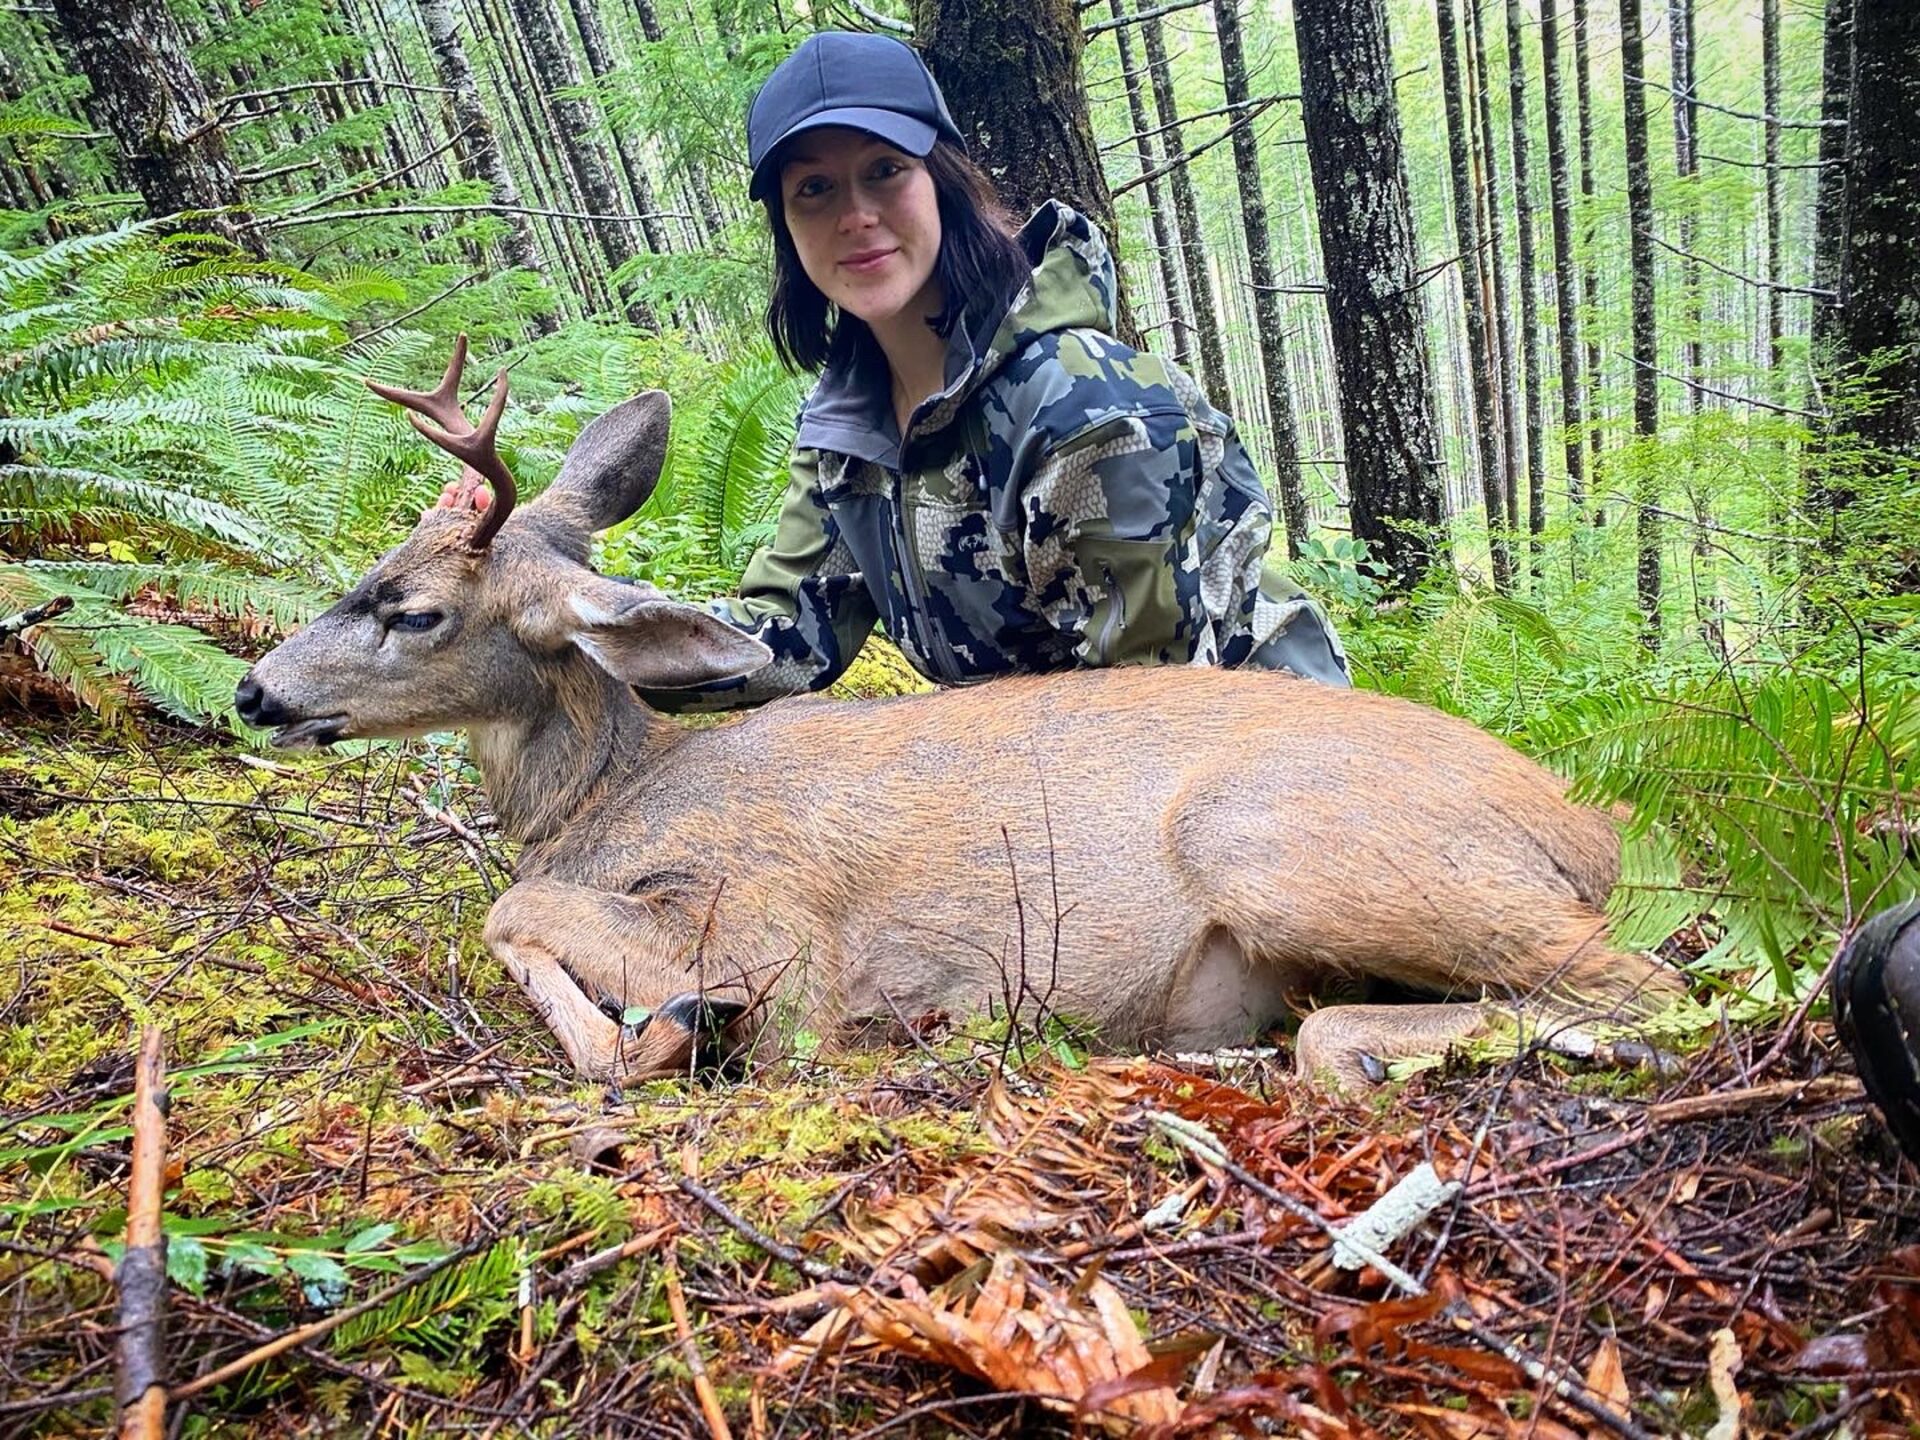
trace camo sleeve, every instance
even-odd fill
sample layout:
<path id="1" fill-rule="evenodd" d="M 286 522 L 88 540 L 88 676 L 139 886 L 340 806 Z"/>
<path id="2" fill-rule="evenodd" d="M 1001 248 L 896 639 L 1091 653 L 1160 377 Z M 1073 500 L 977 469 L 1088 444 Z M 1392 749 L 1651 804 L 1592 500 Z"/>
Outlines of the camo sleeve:
<path id="1" fill-rule="evenodd" d="M 692 712 L 742 708 L 831 685 L 853 661 L 874 627 L 878 610 L 821 493 L 816 450 L 796 449 L 774 539 L 754 555 L 743 575 L 739 596 L 711 600 L 708 607 L 719 617 L 770 647 L 773 661 L 750 676 L 693 689 L 641 691 L 648 704 L 668 712 Z"/>
<path id="2" fill-rule="evenodd" d="M 1155 407 L 1143 412 L 1110 414 L 1048 448 L 1022 488 L 1027 571 L 1038 609 L 1059 632 L 1073 638 L 1075 659 L 1080 665 L 1177 664 L 1214 659 L 1215 641 L 1202 600 L 1200 556 L 1196 531 L 1196 439 L 1189 417 L 1176 407 Z"/>

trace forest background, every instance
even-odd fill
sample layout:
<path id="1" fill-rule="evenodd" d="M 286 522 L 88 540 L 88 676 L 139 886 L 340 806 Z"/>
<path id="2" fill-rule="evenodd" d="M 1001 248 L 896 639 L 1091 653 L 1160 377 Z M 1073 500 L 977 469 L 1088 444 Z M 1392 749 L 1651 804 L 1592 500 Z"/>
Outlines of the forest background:
<path id="1" fill-rule="evenodd" d="M 0 1058 L 30 1110 L 123 1044 L 124 1016 L 155 1013 L 151 965 L 188 950 L 275 980 L 237 1010 L 210 979 L 173 1041 L 203 1056 L 248 1033 L 293 1036 L 282 981 L 358 984 L 376 934 L 480 981 L 474 899 L 504 872 L 457 745 L 438 741 L 329 768 L 326 782 L 376 791 L 474 864 L 466 891 L 425 885 L 411 860 L 346 876 L 318 841 L 290 889 L 308 908 L 305 958 L 251 933 L 263 867 L 287 863 L 286 844 L 166 807 L 259 803 L 230 696 L 247 662 L 349 584 L 440 490 L 447 468 L 362 381 L 430 381 L 458 332 L 513 379 L 502 449 L 535 493 L 586 420 L 644 387 L 673 394 L 677 429 L 662 485 L 640 514 L 603 537 L 596 562 L 692 599 L 727 591 L 773 522 L 804 378 L 780 370 L 761 330 L 770 256 L 763 217 L 745 201 L 743 115 L 758 82 L 813 27 L 912 32 L 1016 211 L 1055 193 L 1098 216 L 1119 254 L 1129 334 L 1187 364 L 1240 426 L 1286 522 L 1274 553 L 1334 611 L 1362 683 L 1470 716 L 1634 815 L 1614 921 L 1622 944 L 1660 948 L 1699 978 L 1699 1031 L 1742 1021 L 1794 1042 L 1838 941 L 1877 906 L 1920 891 L 1915 815 L 1920 554 L 1920 160 L 1920 34 L 1901 0 L 1767 0 L 1205 3 L 763 5 L 721 0 L 33 0 L 0 8 L 0 658 L 8 862 L 24 877 L 0 912 L 24 959 L 0 1018 Z M 852 681 L 867 692 L 911 683 L 876 645 Z M 139 854 L 143 878 L 101 886 L 103 839 Z M 44 1176 L 18 1223 L 86 1203 Z M 72 1137 L 11 1151 L 67 1172 Z M 101 811 L 67 802 L 117 788 L 154 801 Z M 292 1252 L 194 1240 L 261 1267 Z"/>

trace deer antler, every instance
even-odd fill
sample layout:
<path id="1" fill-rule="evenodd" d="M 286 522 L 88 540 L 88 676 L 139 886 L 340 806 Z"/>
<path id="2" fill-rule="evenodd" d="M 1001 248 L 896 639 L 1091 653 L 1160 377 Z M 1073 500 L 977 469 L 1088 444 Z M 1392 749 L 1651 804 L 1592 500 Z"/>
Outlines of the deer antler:
<path id="1" fill-rule="evenodd" d="M 485 550 L 513 509 L 517 489 L 510 471 L 497 452 L 496 438 L 508 391 L 507 371 L 503 368 L 497 373 L 492 400 L 478 427 L 468 421 L 459 403 L 459 388 L 467 352 L 467 336 L 461 333 L 439 386 L 432 392 L 412 391 L 371 381 L 365 382 L 372 391 L 412 412 L 408 418 L 416 430 L 431 443 L 462 461 L 466 472 L 493 482 L 494 499 L 483 513 L 468 544 L 476 552 Z"/>

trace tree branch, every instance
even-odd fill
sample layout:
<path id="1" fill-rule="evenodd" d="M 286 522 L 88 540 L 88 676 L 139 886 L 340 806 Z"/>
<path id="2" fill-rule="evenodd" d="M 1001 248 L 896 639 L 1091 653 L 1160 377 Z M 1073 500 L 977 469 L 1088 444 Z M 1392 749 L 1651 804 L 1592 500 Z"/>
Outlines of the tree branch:
<path id="1" fill-rule="evenodd" d="M 1845 120 L 1797 120 L 1738 110 L 1701 99 L 1697 94 L 1688 94 L 1646 77 L 1627 75 L 1628 80 L 1666 93 L 1701 107 L 1738 118 L 1776 125 L 1783 128 L 1802 129 L 1845 128 Z"/>
<path id="2" fill-rule="evenodd" d="M 1733 403 L 1814 422 L 1821 422 L 1825 417 L 1809 411 L 1793 408 L 1715 388 L 1673 373 L 1650 363 L 1641 361 L 1626 353 L 1614 350 L 1615 356 L 1684 386 L 1691 390 L 1723 399 Z"/>
<path id="3" fill-rule="evenodd" d="M 1083 36 L 1089 40 L 1101 33 L 1153 19 L 1208 3 L 1208 0 L 1170 0 L 1170 2 L 1116 19 L 1109 18 L 1084 27 Z"/>
<path id="4" fill-rule="evenodd" d="M 1162 165 L 1113 188 L 1112 195 L 1115 199 L 1130 190 L 1159 178 L 1196 158 L 1228 138 L 1238 129 L 1248 125 L 1280 97 L 1268 97 L 1254 105 L 1240 118 L 1232 122 L 1216 136 L 1174 157 Z"/>
<path id="5" fill-rule="evenodd" d="M 1101 153 L 1137 143 L 1140 139 L 1149 138 L 1186 124 L 1269 104 L 1290 101 L 1298 101 L 1301 97 L 1296 94 L 1279 94 L 1251 98 L 1180 118 L 1144 131 L 1135 132 L 1122 139 L 1099 146 Z"/>
<path id="6" fill-rule="evenodd" d="M 911 23 L 879 13 L 871 8 L 861 0 L 846 0 L 850 7 L 863 18 L 873 24 L 891 32 L 903 35 L 913 35 L 915 31 Z"/>
<path id="7" fill-rule="evenodd" d="M 642 214 L 606 214 L 487 203 L 477 203 L 468 205 L 420 205 L 381 207 L 257 219 L 245 228 L 277 230 L 347 219 L 362 219 L 404 215 L 459 214 L 520 214 L 539 217 L 588 221 L 636 221 L 652 218 L 692 219 L 688 213 L 659 211 Z"/>
<path id="8" fill-rule="evenodd" d="M 1847 163 L 1844 159 L 1801 162 L 1777 162 L 1770 164 L 1765 161 L 1745 160 L 1702 152 L 1698 158 L 1725 164 L 1750 168 L 1782 170 L 1794 170 L 1836 168 L 1845 168 Z"/>
<path id="9" fill-rule="evenodd" d="M 121 1440 L 159 1440 L 164 1433 L 167 1400 L 164 1326 L 167 1282 L 162 1206 L 165 1183 L 167 1136 L 163 1032 L 150 1024 L 142 1029 L 135 1074 L 132 1151 L 128 1193 L 126 1247 L 116 1274 L 119 1292 L 116 1397 L 120 1408 L 119 1433 Z"/>
<path id="10" fill-rule="evenodd" d="M 1704 265 L 1720 274 L 1743 282 L 1757 288 L 1830 300 L 1838 298 L 1835 291 L 1796 286 L 1755 278 L 1721 265 L 1707 258 L 1676 246 L 1649 232 L 1648 236 L 1656 245 L 1688 261 Z"/>

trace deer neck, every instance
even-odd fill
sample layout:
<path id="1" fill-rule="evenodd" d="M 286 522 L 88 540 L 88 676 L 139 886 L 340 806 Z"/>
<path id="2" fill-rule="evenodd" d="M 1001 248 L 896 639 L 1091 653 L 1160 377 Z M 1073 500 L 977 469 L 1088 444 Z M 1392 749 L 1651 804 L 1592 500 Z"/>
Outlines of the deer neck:
<path id="1" fill-rule="evenodd" d="M 680 739 L 680 728 L 635 702 L 627 686 L 585 660 L 571 657 L 542 668 L 539 699 L 516 714 L 470 729 L 472 751 L 501 830 L 508 838 L 530 846 L 554 838 L 603 797 L 612 781 L 649 767 Z"/>

